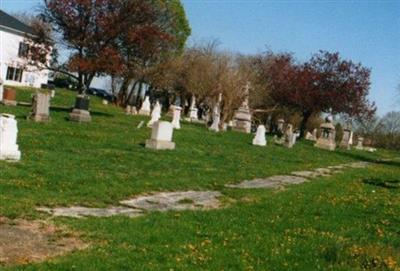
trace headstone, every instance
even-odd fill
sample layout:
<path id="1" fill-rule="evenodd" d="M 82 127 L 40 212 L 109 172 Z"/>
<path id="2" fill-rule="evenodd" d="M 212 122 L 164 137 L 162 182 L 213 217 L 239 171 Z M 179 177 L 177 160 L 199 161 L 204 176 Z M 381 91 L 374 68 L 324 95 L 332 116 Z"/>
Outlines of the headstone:
<path id="1" fill-rule="evenodd" d="M 283 133 L 284 129 L 284 123 L 285 123 L 284 119 L 281 118 L 277 120 L 277 131 L 281 133 Z"/>
<path id="2" fill-rule="evenodd" d="M 16 98 L 16 90 L 11 88 L 5 88 L 4 91 L 3 96 L 3 100 L 2 102 L 4 105 L 15 106 L 17 105 Z"/>
<path id="3" fill-rule="evenodd" d="M 103 99 L 102 102 L 103 105 L 108 105 L 109 101 L 108 103 L 108 100 Z"/>
<path id="4" fill-rule="evenodd" d="M 297 140 L 300 136 L 300 132 L 295 132 L 294 134 L 293 132 L 292 143 L 294 145 L 295 145 L 297 141 Z"/>
<path id="5" fill-rule="evenodd" d="M 292 148 L 295 142 L 295 134 L 293 132 L 293 128 L 292 124 L 288 124 L 285 131 L 284 136 L 284 143 L 283 145 L 288 148 Z"/>
<path id="6" fill-rule="evenodd" d="M 357 139 L 357 144 L 355 148 L 355 149 L 360 150 L 364 150 L 364 148 L 363 144 L 364 138 L 359 136 Z"/>
<path id="7" fill-rule="evenodd" d="M 136 107 L 135 106 L 127 105 L 125 109 L 126 116 L 127 115 L 136 115 L 137 113 Z"/>
<path id="8" fill-rule="evenodd" d="M 32 111 L 30 115 L 30 118 L 37 122 L 47 122 L 50 120 L 49 111 L 50 103 L 51 93 L 47 93 L 37 92 L 32 98 Z"/>
<path id="9" fill-rule="evenodd" d="M 3 100 L 4 87 L 4 83 L 2 79 L 0 77 L 0 102 L 4 101 Z"/>
<path id="10" fill-rule="evenodd" d="M 78 95 L 75 101 L 75 105 L 72 111 L 69 115 L 69 119 L 72 121 L 81 122 L 90 122 L 91 118 L 89 110 L 89 97 L 82 95 Z"/>
<path id="11" fill-rule="evenodd" d="M 315 128 L 313 131 L 312 136 L 313 134 L 313 140 L 316 141 L 318 137 L 317 134 L 318 136 L 318 129 Z"/>
<path id="12" fill-rule="evenodd" d="M 191 121 L 195 121 L 198 120 L 198 110 L 196 106 L 196 101 L 195 96 L 192 96 L 192 99 L 189 111 L 189 118 Z"/>
<path id="13" fill-rule="evenodd" d="M 175 144 L 176 143 L 172 142 L 173 130 L 174 129 L 172 124 L 168 122 L 164 121 L 158 121 L 153 124 L 152 128 L 152 132 L 151 139 L 147 140 L 146 141 L 146 148 L 157 149 L 155 150 L 173 149 L 175 148 Z"/>
<path id="14" fill-rule="evenodd" d="M 266 146 L 267 142 L 265 137 L 266 129 L 264 125 L 259 125 L 257 129 L 257 131 L 252 143 L 253 145 Z"/>
<path id="15" fill-rule="evenodd" d="M 332 123 L 332 119 L 327 117 L 325 123 L 321 124 L 320 129 L 320 136 L 317 140 L 316 144 L 313 146 L 320 148 L 329 150 L 333 151 L 336 147 L 335 137 L 336 133 L 334 125 Z"/>
<path id="16" fill-rule="evenodd" d="M 161 117 L 161 108 L 162 110 L 160 103 L 157 101 L 155 105 L 151 114 L 151 118 L 147 125 L 148 127 L 152 127 L 153 124 L 158 121 Z"/>
<path id="17" fill-rule="evenodd" d="M 173 109 L 173 114 L 172 125 L 174 129 L 179 129 L 181 128 L 180 124 L 180 120 L 181 116 L 182 107 L 178 106 L 174 106 Z"/>
<path id="18" fill-rule="evenodd" d="M 17 143 L 17 135 L 18 133 L 17 122 L 14 115 L 4 114 L 0 114 L 0 160 L 16 160 L 16 161 L 20 160 L 21 156 Z"/>
<path id="19" fill-rule="evenodd" d="M 343 136 L 341 141 L 339 145 L 339 147 L 345 149 L 349 150 L 351 149 L 352 141 L 353 132 L 348 128 L 345 128 L 343 131 Z"/>
<path id="20" fill-rule="evenodd" d="M 220 113 L 219 104 L 216 104 L 213 109 L 213 113 L 212 118 L 213 121 L 211 126 L 208 128 L 212 131 L 219 132 L 220 117 Z"/>
<path id="21" fill-rule="evenodd" d="M 146 96 L 144 101 L 143 102 L 138 114 L 141 115 L 149 116 L 151 111 L 151 107 L 150 103 L 149 96 Z"/>
<path id="22" fill-rule="evenodd" d="M 246 133 L 250 133 L 251 131 L 251 121 L 252 117 L 250 111 L 248 98 L 249 94 L 250 85 L 248 84 L 247 83 L 245 90 L 245 98 L 240 108 L 235 111 L 232 130 Z"/>
<path id="23" fill-rule="evenodd" d="M 306 134 L 305 138 L 306 140 L 315 141 L 317 140 L 317 129 L 314 129 L 312 133 L 308 132 Z"/>
<path id="24" fill-rule="evenodd" d="M 54 98 L 55 96 L 55 90 L 53 90 L 55 89 L 51 90 L 51 98 Z"/>

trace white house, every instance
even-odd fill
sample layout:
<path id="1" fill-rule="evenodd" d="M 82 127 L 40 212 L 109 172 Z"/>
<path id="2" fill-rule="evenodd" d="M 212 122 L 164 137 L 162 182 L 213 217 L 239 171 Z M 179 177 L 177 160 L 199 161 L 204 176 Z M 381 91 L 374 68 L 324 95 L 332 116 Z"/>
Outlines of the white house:
<path id="1" fill-rule="evenodd" d="M 42 84 L 47 84 L 48 80 L 49 72 L 48 70 L 39 70 L 35 67 L 27 65 L 27 61 L 25 57 L 28 52 L 28 45 L 24 42 L 29 35 L 33 35 L 33 30 L 28 26 L 15 18 L 0 10 L 0 78 L 5 85 L 20 86 L 28 86 L 40 88 Z"/>

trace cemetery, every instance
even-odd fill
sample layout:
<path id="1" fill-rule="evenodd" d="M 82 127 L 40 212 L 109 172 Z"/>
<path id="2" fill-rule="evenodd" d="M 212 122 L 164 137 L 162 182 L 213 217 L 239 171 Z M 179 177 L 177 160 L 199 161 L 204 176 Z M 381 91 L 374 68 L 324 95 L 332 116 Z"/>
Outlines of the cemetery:
<path id="1" fill-rule="evenodd" d="M 20 222 L 0 221 L 0 239 L 13 254 L 0 254 L 4 267 L 9 270 L 26 263 L 33 268 L 52 270 L 74 265 L 79 269 L 86 269 L 94 265 L 104 268 L 131 268 L 133 263 L 145 268 L 205 266 L 212 269 L 229 266 L 236 270 L 248 265 L 261 267 L 271 263 L 279 269 L 290 263 L 306 270 L 310 263 L 303 258 L 317 258 L 329 265 L 331 256 L 327 256 L 333 242 L 345 248 L 335 251 L 343 266 L 355 267 L 362 262 L 360 258 L 373 259 L 380 255 L 380 266 L 390 266 L 398 255 L 395 251 L 397 231 L 394 223 L 399 210 L 398 183 L 400 158 L 395 152 L 380 150 L 374 153 L 338 147 L 333 151 L 316 148 L 314 141 L 300 140 L 289 148 L 284 147 L 291 142 L 285 137 L 282 145 L 273 143 L 273 135 L 265 133 L 265 127 L 260 126 L 255 134 L 233 131 L 217 132 L 209 130 L 202 124 L 181 120 L 180 129 L 173 129 L 171 122 L 173 118 L 159 113 L 158 105 L 153 105 L 157 112 L 150 116 L 126 115 L 123 109 L 103 104 L 101 99 L 91 97 L 91 123 L 68 121 L 69 107 L 74 104 L 74 92 L 58 89 L 49 109 L 51 121 L 38 123 L 26 118 L 30 113 L 30 107 L 0 105 L 1 111 L 7 113 L 3 118 L 2 129 L 17 120 L 17 141 L 10 158 L 20 159 L 18 163 L 0 162 L 0 177 L 1 201 L 7 203 L 0 206 L 1 216 L 9 219 L 18 218 Z M 254 256 L 271 249 L 279 254 L 242 263 L 242 251 Z M 31 102 L 35 89 L 17 88 L 17 102 Z M 24 225 L 47 220 L 46 227 L 64 227 L 46 233 L 38 230 L 40 224 Z M 49 247 L 55 231 L 63 231 L 70 239 L 60 239 Z M 147 123 L 156 116 L 161 118 L 150 127 L 144 125 L 137 130 L 139 122 Z M 26 250 L 20 249 L 14 244 L 28 237 Z M 357 216 L 372 216 L 367 228 Z M 41 248 L 35 255 L 29 254 L 29 245 Z M 106 255 L 112 255 L 115 261 L 98 261 Z M 308 241 L 290 242 L 288 238 L 307 238 Z M 374 243 L 379 247 L 371 252 L 365 249 Z M 312 242 L 319 242 L 323 248 L 309 246 Z M 356 247 L 360 249 L 360 254 L 352 254 Z M 27 233 L 14 236 L 16 230 Z M 1 148 L 0 149 L 3 154 L 11 153 Z M 106 238 L 109 244 L 100 244 Z M 7 239 L 1 233 L 9 233 Z M 241 251 L 233 250 L 240 245 Z M 275 242 L 283 244 L 276 248 Z"/>
<path id="2" fill-rule="evenodd" d="M 393 59 L 385 49 L 392 42 L 397 44 L 393 28 L 400 17 L 394 15 L 398 3 L 320 2 L 217 1 L 33 0 L 29 1 L 7 1 L 0 15 L 0 270 L 306 270 L 377 270 L 400 271 L 400 113 L 388 108 L 388 101 L 394 101 L 393 84 Z M 205 34 L 216 35 L 218 39 L 196 40 Z"/>

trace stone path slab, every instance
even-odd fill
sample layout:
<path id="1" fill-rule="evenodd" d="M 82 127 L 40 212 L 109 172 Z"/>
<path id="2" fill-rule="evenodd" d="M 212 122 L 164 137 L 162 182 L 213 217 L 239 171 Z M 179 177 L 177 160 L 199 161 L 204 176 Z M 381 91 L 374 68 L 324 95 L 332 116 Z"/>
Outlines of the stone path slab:
<path id="1" fill-rule="evenodd" d="M 43 207 L 36 210 L 46 212 L 54 216 L 61 216 L 77 218 L 90 217 L 88 216 L 99 217 L 107 217 L 121 215 L 131 217 L 142 216 L 144 212 L 157 211 L 166 211 L 173 210 L 177 211 L 190 210 L 199 210 L 220 208 L 220 203 L 219 198 L 222 194 L 217 191 L 180 191 L 178 192 L 162 192 L 145 195 L 137 196 L 131 199 L 120 201 L 121 206 L 113 206 L 106 208 L 90 208 L 78 206 L 68 207 L 51 208 Z M 305 171 L 295 171 L 290 173 L 290 175 L 278 175 L 269 177 L 243 181 L 237 184 L 227 184 L 226 187 L 243 189 L 260 188 L 280 188 L 286 185 L 299 184 L 306 182 L 318 177 L 324 177 L 341 172 L 347 168 L 364 168 L 368 166 L 369 162 L 355 162 Z"/>
<path id="2" fill-rule="evenodd" d="M 272 176 L 267 178 L 244 181 L 238 184 L 225 185 L 227 186 L 225 187 L 236 188 L 242 188 L 246 189 L 251 188 L 276 188 L 281 187 L 285 184 L 299 184 L 307 181 L 307 179 L 302 177 L 297 176 L 285 175 L 278 175 L 276 176 Z"/>
<path id="3" fill-rule="evenodd" d="M 257 179 L 244 181 L 238 184 L 231 184 L 225 185 L 225 187 L 234 188 L 244 188 L 242 189 L 251 188 L 278 188 L 288 184 L 299 184 L 313 179 L 319 177 L 328 177 L 334 174 L 341 173 L 346 168 L 364 168 L 368 166 L 369 162 L 352 162 L 354 163 L 343 164 L 334 166 L 330 166 L 325 168 L 317 168 L 313 170 L 301 171 L 295 171 L 290 173 L 290 175 L 281 175 L 273 176 L 266 178 L 259 178 Z"/>
<path id="4" fill-rule="evenodd" d="M 187 210 L 210 209 L 220 208 L 220 202 L 218 198 L 223 194 L 217 191 L 185 191 L 181 192 L 163 192 L 140 196 L 119 202 L 122 206 L 113 206 L 105 208 L 91 208 L 79 206 L 50 208 L 46 207 L 40 207 L 35 209 L 39 211 L 48 213 L 54 216 L 77 218 L 92 217 L 108 217 L 120 215 L 131 217 L 137 217 L 143 215 L 145 211 L 164 211 L 175 210 L 180 211 Z"/>
<path id="5" fill-rule="evenodd" d="M 126 200 L 119 202 L 123 205 L 148 211 L 158 211 L 179 210 L 177 211 L 186 210 L 209 209 L 220 208 L 220 203 L 218 199 L 221 195 L 221 193 L 216 191 L 186 191 L 184 192 L 164 192 L 153 194 L 154 195 L 139 196 L 132 199 Z"/>
<path id="6" fill-rule="evenodd" d="M 123 207 L 119 207 L 97 208 L 90 208 L 78 206 L 74 206 L 72 207 L 67 207 L 49 208 L 45 207 L 37 208 L 37 210 L 42 212 L 46 212 L 54 216 L 69 217 L 75 218 L 90 217 L 90 216 L 95 217 L 108 217 L 112 216 L 121 215 L 131 217 L 136 217 L 141 215 L 144 213 L 140 210 Z"/>

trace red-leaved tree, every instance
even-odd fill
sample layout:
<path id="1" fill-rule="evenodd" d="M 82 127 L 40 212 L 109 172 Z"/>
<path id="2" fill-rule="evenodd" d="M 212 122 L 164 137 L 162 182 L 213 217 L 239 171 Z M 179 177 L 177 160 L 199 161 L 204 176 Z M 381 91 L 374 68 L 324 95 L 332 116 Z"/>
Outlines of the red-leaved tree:
<path id="1" fill-rule="evenodd" d="M 343 113 L 351 117 L 357 117 L 362 116 L 367 117 L 372 115 L 376 109 L 375 105 L 370 103 L 367 98 L 369 92 L 370 82 L 370 70 L 361 65 L 348 60 L 344 60 L 340 58 L 339 53 L 333 53 L 321 51 L 317 54 L 313 55 L 309 61 L 301 64 L 296 63 L 291 54 L 282 54 L 271 57 L 269 67 L 263 71 L 267 82 L 267 88 L 273 101 L 280 106 L 293 109 L 299 112 L 302 116 L 302 121 L 300 127 L 301 135 L 304 136 L 307 122 L 311 116 L 322 112 Z"/>

